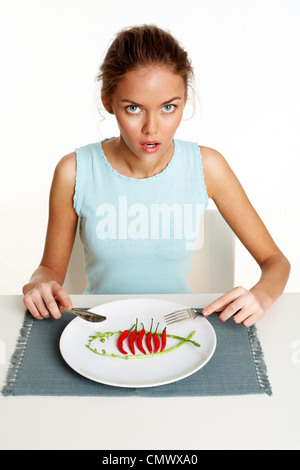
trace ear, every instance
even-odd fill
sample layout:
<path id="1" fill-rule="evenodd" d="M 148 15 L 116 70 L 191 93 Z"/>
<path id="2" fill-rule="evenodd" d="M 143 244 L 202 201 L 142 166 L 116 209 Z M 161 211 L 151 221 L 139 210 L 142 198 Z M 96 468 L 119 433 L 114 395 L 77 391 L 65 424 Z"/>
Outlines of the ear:
<path id="1" fill-rule="evenodd" d="M 108 97 L 105 93 L 102 93 L 101 98 L 103 105 L 106 111 L 111 114 L 114 114 L 113 110 L 111 106 L 110 101 Z"/>

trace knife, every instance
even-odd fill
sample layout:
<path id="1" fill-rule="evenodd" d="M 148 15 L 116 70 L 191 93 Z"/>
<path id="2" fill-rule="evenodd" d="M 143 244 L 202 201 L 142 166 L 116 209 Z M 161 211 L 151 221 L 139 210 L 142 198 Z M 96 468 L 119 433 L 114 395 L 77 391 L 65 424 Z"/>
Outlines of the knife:
<path id="1" fill-rule="evenodd" d="M 89 311 L 85 309 L 81 309 L 77 308 L 75 309 L 64 309 L 64 312 L 68 313 L 73 314 L 81 318 L 86 321 L 95 323 L 104 321 L 106 318 L 105 316 L 94 313 Z"/>

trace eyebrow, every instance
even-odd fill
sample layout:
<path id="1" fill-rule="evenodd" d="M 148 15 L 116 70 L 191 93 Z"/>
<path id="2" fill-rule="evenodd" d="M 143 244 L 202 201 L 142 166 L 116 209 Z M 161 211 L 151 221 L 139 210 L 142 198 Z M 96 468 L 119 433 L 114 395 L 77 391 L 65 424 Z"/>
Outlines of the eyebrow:
<path id="1" fill-rule="evenodd" d="M 168 104 L 176 100 L 182 100 L 182 98 L 178 96 L 177 96 L 175 97 L 174 97 L 162 103 L 161 106 Z M 124 99 L 120 101 L 123 103 L 128 102 L 126 103 L 131 103 L 136 106 L 142 106 L 141 104 L 137 103 L 132 100 L 128 99 Z"/>

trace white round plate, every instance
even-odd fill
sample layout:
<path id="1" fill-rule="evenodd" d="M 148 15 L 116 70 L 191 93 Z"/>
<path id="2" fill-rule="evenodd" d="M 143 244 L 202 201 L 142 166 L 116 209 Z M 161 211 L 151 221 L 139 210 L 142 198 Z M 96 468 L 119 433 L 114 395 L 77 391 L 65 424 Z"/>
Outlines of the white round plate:
<path id="1" fill-rule="evenodd" d="M 201 316 L 193 320 L 187 320 L 167 326 L 167 333 L 184 337 L 188 337 L 195 330 L 196 332 L 192 339 L 199 343 L 202 347 L 197 347 L 187 342 L 177 349 L 166 354 L 155 357 L 147 357 L 139 359 L 124 359 L 97 355 L 87 348 L 89 337 L 99 332 L 117 331 L 131 328 L 138 317 L 139 325 L 137 329 L 141 329 L 141 321 L 144 325 L 146 330 L 149 330 L 152 317 L 154 329 L 159 321 L 158 333 L 162 331 L 166 325 L 164 315 L 186 307 L 180 304 L 172 302 L 146 298 L 144 299 L 129 299 L 112 302 L 91 308 L 90 311 L 107 316 L 107 320 L 100 323 L 90 323 L 77 317 L 69 323 L 62 333 L 60 340 L 60 350 L 63 358 L 68 365 L 79 374 L 91 380 L 112 386 L 137 388 L 159 386 L 180 380 L 194 373 L 205 366 L 215 352 L 216 344 L 216 334 L 208 320 Z M 92 347 L 96 347 L 98 351 L 105 349 L 108 354 L 121 354 L 117 347 L 118 334 L 112 336 L 103 343 L 98 340 L 93 341 Z M 167 338 L 166 350 L 178 344 L 178 340 Z M 124 347 L 131 354 L 125 340 Z M 140 354 L 137 347 L 136 354 Z"/>

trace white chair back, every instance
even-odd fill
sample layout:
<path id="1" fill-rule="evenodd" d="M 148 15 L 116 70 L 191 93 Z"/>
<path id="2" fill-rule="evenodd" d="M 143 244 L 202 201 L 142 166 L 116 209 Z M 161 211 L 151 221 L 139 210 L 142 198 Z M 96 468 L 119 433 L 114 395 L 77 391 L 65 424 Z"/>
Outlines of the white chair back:
<path id="1" fill-rule="evenodd" d="M 64 284 L 63 286 L 69 294 L 82 294 L 84 291 L 88 283 L 88 279 L 84 269 L 85 263 L 84 249 L 80 239 L 79 230 L 79 223 L 76 234 L 76 235 L 70 260 Z"/>
<path id="2" fill-rule="evenodd" d="M 223 293 L 233 288 L 234 284 L 235 245 L 235 235 L 217 210 L 207 210 L 204 215 L 204 241 L 202 250 L 195 250 L 192 260 L 190 272 L 188 280 L 192 288 L 195 293 Z"/>

